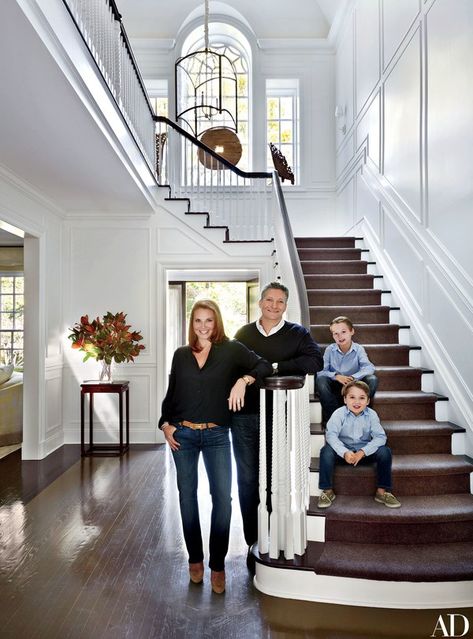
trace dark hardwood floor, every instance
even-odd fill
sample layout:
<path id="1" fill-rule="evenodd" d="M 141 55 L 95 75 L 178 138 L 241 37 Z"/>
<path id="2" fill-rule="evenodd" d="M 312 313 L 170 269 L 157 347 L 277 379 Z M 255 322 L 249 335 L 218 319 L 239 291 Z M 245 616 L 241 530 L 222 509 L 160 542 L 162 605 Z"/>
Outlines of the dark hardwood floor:
<path id="1" fill-rule="evenodd" d="M 78 447 L 67 446 L 41 462 L 22 462 L 11 455 L 0 462 L 0 638 L 5 639 L 90 639 L 198 638 L 203 637 L 248 639 L 270 637 L 280 639 L 311 637 L 325 639 L 365 637 L 430 637 L 441 611 L 399 611 L 345 607 L 279 599 L 263 595 L 254 588 L 245 565 L 246 549 L 242 535 L 237 495 L 235 490 L 231 542 L 227 562 L 227 593 L 221 597 L 211 592 L 207 573 L 203 586 L 189 585 L 186 556 L 181 531 L 173 462 L 165 446 L 134 446 L 124 458 L 78 458 Z M 209 519 L 208 485 L 202 472 L 200 491 L 204 530 L 208 531 Z M 466 614 L 473 628 L 473 611 L 444 611 Z"/>

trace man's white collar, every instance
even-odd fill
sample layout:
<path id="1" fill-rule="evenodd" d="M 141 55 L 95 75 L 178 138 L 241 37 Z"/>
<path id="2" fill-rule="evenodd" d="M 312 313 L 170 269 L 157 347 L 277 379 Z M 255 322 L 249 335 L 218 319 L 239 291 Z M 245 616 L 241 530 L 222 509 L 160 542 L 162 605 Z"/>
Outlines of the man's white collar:
<path id="1" fill-rule="evenodd" d="M 269 333 L 266 333 L 266 332 L 260 322 L 261 318 L 256 321 L 256 326 L 259 331 L 263 336 L 268 337 L 276 333 L 284 326 L 285 322 L 284 318 L 276 325 L 270 329 Z"/>

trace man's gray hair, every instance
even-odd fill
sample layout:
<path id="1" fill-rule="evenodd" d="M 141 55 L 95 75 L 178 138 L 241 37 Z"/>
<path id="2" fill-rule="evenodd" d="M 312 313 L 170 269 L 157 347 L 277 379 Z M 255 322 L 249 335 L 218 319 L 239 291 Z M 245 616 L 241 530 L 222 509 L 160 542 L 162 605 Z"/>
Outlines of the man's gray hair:
<path id="1" fill-rule="evenodd" d="M 289 290 L 286 286 L 279 282 L 271 282 L 265 286 L 262 290 L 261 292 L 260 301 L 263 300 L 265 295 L 268 290 L 272 289 L 276 289 L 282 291 L 285 295 L 286 299 L 286 303 L 287 302 L 289 295 Z"/>

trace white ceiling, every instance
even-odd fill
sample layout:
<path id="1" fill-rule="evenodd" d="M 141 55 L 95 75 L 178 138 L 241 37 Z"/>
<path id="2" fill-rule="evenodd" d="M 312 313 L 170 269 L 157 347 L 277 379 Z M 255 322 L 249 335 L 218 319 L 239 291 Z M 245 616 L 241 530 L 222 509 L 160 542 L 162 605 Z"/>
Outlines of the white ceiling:
<path id="1" fill-rule="evenodd" d="M 213 14 L 221 13 L 235 16 L 237 14 L 250 25 L 257 39 L 268 38 L 326 38 L 338 12 L 345 8 L 346 0 L 298 0 L 294 2 L 287 0 L 210 0 L 210 21 Z M 148 0 L 116 0 L 118 8 L 122 15 L 126 31 L 131 38 L 157 38 L 170 39 L 175 38 L 183 24 L 187 21 L 189 14 L 204 15 L 204 0 Z"/>

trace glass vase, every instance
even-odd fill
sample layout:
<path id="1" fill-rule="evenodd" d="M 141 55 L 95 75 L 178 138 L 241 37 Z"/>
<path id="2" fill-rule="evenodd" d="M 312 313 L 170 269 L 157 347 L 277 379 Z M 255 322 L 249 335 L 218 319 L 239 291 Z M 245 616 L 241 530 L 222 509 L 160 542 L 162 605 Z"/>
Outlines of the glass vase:
<path id="1" fill-rule="evenodd" d="M 111 383 L 112 381 L 112 363 L 108 363 L 104 360 L 101 360 L 101 367 L 99 377 L 99 381 L 103 383 Z"/>

